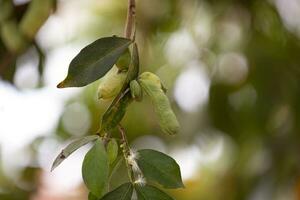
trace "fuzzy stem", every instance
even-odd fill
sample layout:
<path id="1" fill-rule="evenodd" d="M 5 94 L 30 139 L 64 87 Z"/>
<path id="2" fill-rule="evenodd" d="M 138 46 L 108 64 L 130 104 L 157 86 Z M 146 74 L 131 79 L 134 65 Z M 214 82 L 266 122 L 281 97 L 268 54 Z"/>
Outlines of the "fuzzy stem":
<path id="1" fill-rule="evenodd" d="M 128 176 L 131 182 L 134 183 L 134 174 L 131 166 L 128 162 L 127 158 L 130 151 L 130 148 L 126 137 L 125 130 L 119 123 L 118 128 L 122 138 L 122 143 L 123 145 L 121 146 L 123 150 L 123 155 L 125 160 L 126 166 L 128 172 Z"/>
<path id="2" fill-rule="evenodd" d="M 126 38 L 131 39 L 132 34 L 134 26 L 135 26 L 135 21 L 136 7 L 135 0 L 128 0 L 128 5 L 127 16 L 125 28 L 124 35 Z"/>

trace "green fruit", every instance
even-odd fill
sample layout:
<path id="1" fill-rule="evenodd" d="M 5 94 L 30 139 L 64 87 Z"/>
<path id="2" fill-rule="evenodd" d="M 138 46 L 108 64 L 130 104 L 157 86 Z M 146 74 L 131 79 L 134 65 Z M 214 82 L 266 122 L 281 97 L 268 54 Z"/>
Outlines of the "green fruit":
<path id="1" fill-rule="evenodd" d="M 111 99 L 116 96 L 120 91 L 121 90 L 126 78 L 127 74 L 127 72 L 122 72 L 115 66 L 113 66 L 110 71 L 108 71 L 106 75 L 102 78 L 100 80 L 100 84 L 98 90 L 98 98 L 104 100 Z"/>
<path id="2" fill-rule="evenodd" d="M 143 97 L 142 89 L 138 82 L 136 80 L 132 80 L 130 83 L 130 89 L 132 98 L 137 101 L 141 101 Z"/>
<path id="3" fill-rule="evenodd" d="M 158 117 L 159 123 L 161 127 L 164 132 L 172 135 L 177 133 L 180 127 L 177 119 L 172 109 L 169 101 L 162 88 L 162 86 L 159 77 L 152 73 L 148 72 L 145 72 L 139 76 L 139 82 L 142 88 L 151 99 L 155 109 L 155 111 Z"/>
<path id="4" fill-rule="evenodd" d="M 118 60 L 116 64 L 116 66 L 120 69 L 118 70 L 123 71 L 125 70 L 126 72 L 129 67 L 131 60 L 131 55 L 129 49 L 127 49 L 121 56 Z"/>

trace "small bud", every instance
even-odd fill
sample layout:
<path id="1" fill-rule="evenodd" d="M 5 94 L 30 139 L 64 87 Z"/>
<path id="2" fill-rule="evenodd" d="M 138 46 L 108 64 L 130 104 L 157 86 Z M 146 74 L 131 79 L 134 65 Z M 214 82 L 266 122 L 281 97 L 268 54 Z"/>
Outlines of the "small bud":
<path id="1" fill-rule="evenodd" d="M 136 80 L 132 80 L 130 83 L 130 89 L 132 98 L 137 101 L 141 101 L 143 97 L 142 89 L 139 84 Z"/>

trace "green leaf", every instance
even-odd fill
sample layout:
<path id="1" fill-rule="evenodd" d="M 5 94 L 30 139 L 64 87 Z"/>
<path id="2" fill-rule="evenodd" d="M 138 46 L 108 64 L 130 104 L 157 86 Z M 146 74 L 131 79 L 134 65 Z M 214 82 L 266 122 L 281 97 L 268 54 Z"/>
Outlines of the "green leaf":
<path id="1" fill-rule="evenodd" d="M 174 159 L 167 155 L 157 151 L 148 149 L 138 150 L 138 159 L 137 161 L 140 168 L 147 180 L 154 181 L 162 185 L 163 187 L 168 188 L 183 188 L 184 186 L 182 182 L 182 180 L 179 166 Z"/>
<path id="2" fill-rule="evenodd" d="M 132 42 L 131 40 L 124 38 L 113 36 L 99 39 L 82 49 L 78 55 L 72 60 L 69 67 L 68 74 L 64 81 L 58 84 L 57 88 L 74 87 L 81 87 L 89 84 L 95 81 L 105 75 L 112 67 L 117 61 L 120 56 L 125 52 L 128 47 Z"/>
<path id="3" fill-rule="evenodd" d="M 114 190 L 108 193 L 103 197 L 102 196 L 101 200 L 131 200 L 131 199 L 133 192 L 133 185 L 129 182 L 124 184 L 123 184 Z"/>
<path id="4" fill-rule="evenodd" d="M 108 142 L 107 147 L 107 152 L 109 160 L 109 163 L 112 164 L 116 159 L 118 155 L 118 144 L 114 138 L 113 138 Z"/>
<path id="5" fill-rule="evenodd" d="M 64 148 L 58 156 L 57 156 L 52 165 L 51 170 L 52 171 L 58 166 L 67 158 L 75 151 L 79 148 L 87 144 L 88 143 L 93 141 L 99 138 L 99 136 L 95 135 L 91 136 L 88 136 L 81 138 L 78 139 L 69 144 L 66 148 Z"/>
<path id="6" fill-rule="evenodd" d="M 138 51 L 136 43 L 134 43 L 133 48 L 132 54 L 131 63 L 128 70 L 126 79 L 122 88 L 119 94 L 115 98 L 107 110 L 102 117 L 101 128 L 100 132 L 107 131 L 109 131 L 117 126 L 120 122 L 124 116 L 126 111 L 127 106 L 132 102 L 131 94 L 128 92 L 124 94 L 126 90 L 129 86 L 130 81 L 136 78 L 137 78 L 139 71 L 139 58 Z"/>
<path id="7" fill-rule="evenodd" d="M 98 198 L 102 196 L 104 191 L 106 188 L 108 182 L 109 170 L 109 163 L 107 153 L 103 143 L 99 138 L 95 143 L 94 145 L 88 152 L 85 156 L 82 167 L 82 174 L 84 182 L 87 187 L 94 196 L 98 197 Z"/>
<path id="8" fill-rule="evenodd" d="M 164 192 L 153 186 L 148 185 L 144 186 L 140 186 L 136 185 L 135 187 L 137 194 L 138 200 L 174 200 L 174 199 Z"/>

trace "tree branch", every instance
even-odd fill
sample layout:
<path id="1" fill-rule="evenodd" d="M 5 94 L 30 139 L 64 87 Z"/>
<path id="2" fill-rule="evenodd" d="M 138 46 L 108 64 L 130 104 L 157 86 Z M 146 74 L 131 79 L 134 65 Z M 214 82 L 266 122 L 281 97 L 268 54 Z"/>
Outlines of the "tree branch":
<path id="1" fill-rule="evenodd" d="M 125 37 L 131 39 L 132 34 L 134 26 L 135 26 L 135 22 L 136 8 L 135 0 L 128 0 L 128 4 L 127 17 L 126 22 L 125 29 L 124 33 Z"/>

